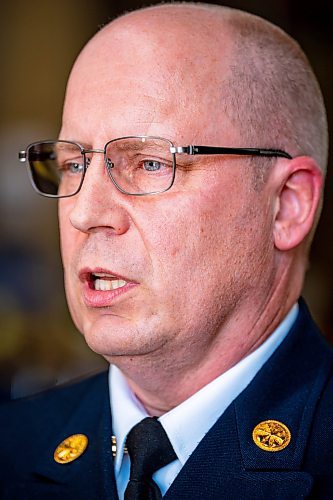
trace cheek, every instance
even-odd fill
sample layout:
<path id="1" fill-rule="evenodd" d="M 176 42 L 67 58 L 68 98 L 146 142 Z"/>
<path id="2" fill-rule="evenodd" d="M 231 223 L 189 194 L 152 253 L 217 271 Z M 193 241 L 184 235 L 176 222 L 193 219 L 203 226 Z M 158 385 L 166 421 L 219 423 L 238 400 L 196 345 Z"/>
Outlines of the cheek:
<path id="1" fill-rule="evenodd" d="M 75 290 L 74 281 L 71 277 L 70 268 L 71 268 L 71 264 L 76 253 L 76 248 L 78 244 L 78 240 L 79 232 L 73 228 L 70 222 L 69 213 L 70 215 L 71 205 L 70 200 L 61 199 L 59 202 L 58 212 L 60 233 L 60 239 L 61 253 L 64 272 L 64 279 L 65 289 L 68 305 L 75 323 L 78 327 L 78 323 L 75 312 L 79 308 L 78 301 L 78 295 Z"/>
<path id="2" fill-rule="evenodd" d="M 164 272 L 166 281 L 172 277 L 175 283 L 189 281 L 195 286 L 201 289 L 209 288 L 208 280 L 213 287 L 226 280 L 237 279 L 238 275 L 252 272 L 260 265 L 256 256 L 260 255 L 260 248 L 264 247 L 267 251 L 271 239 L 269 223 L 269 214 L 263 212 L 261 204 L 252 197 L 238 194 L 238 198 L 229 193 L 230 197 L 212 196 L 208 193 L 196 192 L 194 197 L 181 201 L 177 200 L 163 211 L 164 219 L 154 237 L 150 242 L 151 252 L 156 253 L 155 270 L 160 276 Z M 151 220 L 151 227 L 158 227 L 155 222 Z M 244 200 L 240 204 L 239 199 Z"/>
<path id="3" fill-rule="evenodd" d="M 59 220 L 60 240 L 62 259 L 66 271 L 66 264 L 70 256 L 74 249 L 75 245 L 75 240 L 77 235 L 77 231 L 73 227 L 70 222 L 70 213 L 72 205 L 71 200 L 60 199 L 58 203 L 58 216 Z"/>
<path id="4" fill-rule="evenodd" d="M 196 192 L 194 197 L 184 199 L 180 198 L 160 207 L 163 217 L 149 217 L 149 226 L 145 232 L 148 236 L 145 243 L 148 253 L 151 257 L 154 277 L 163 282 L 167 283 L 174 291 L 176 287 L 181 288 L 182 284 L 189 281 L 198 285 L 199 281 L 203 279 L 202 270 L 208 266 L 212 259 L 219 260 L 221 255 L 223 238 L 223 227 L 225 223 L 225 210 L 218 204 L 211 202 L 208 197 Z"/>

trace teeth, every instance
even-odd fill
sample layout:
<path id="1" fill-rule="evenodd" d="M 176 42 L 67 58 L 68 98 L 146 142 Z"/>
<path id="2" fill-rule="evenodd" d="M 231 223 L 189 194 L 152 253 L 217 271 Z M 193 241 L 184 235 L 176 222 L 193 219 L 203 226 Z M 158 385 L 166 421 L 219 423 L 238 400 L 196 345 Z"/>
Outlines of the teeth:
<path id="1" fill-rule="evenodd" d="M 108 291 L 117 289 L 126 285 L 127 282 L 123 280 L 117 280 L 101 279 L 99 278 L 94 281 L 94 286 L 95 290 L 102 291 Z M 99 276 L 96 273 L 95 276 Z M 106 275 L 101 275 L 104 276 Z"/>

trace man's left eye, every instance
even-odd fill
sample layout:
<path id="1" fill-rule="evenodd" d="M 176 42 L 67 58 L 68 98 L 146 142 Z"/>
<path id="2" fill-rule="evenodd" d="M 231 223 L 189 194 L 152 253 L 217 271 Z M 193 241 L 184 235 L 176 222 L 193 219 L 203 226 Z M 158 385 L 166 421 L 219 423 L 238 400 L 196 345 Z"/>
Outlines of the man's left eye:
<path id="1" fill-rule="evenodd" d="M 161 161 L 153 160 L 146 160 L 143 162 L 143 166 L 144 170 L 149 171 L 157 171 L 162 169 L 164 165 Z"/>

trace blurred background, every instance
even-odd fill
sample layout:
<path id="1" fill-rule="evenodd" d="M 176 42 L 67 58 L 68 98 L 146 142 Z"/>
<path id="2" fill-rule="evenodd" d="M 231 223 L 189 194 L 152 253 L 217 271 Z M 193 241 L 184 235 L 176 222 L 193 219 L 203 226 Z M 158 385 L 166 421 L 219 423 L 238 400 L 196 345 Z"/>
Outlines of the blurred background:
<path id="1" fill-rule="evenodd" d="M 18 162 L 17 153 L 31 142 L 40 139 L 56 138 L 60 126 L 61 112 L 66 82 L 73 61 L 87 40 L 104 24 L 122 12 L 144 5 L 137 1 L 113 2 L 109 0 L 8 0 L 1 3 L 0 12 L 1 61 L 2 65 L 0 84 L 1 107 L 0 138 L 0 344 L 0 401 L 12 397 L 16 398 L 104 368 L 107 363 L 88 349 L 70 320 L 64 297 L 58 238 L 56 202 L 42 198 L 35 194 L 30 186 L 24 166 Z M 331 21 L 333 17 L 332 3 L 321 0 L 314 2 L 294 0 L 230 0 L 221 3 L 260 15 L 280 26 L 299 41 L 309 58 L 321 85 L 328 111 L 329 122 L 332 126 L 333 99 L 332 38 Z M 332 186 L 332 173 L 329 169 L 326 187 L 326 197 L 323 214 L 312 250 L 311 263 L 306 282 L 304 294 L 316 319 L 329 340 L 333 343 L 333 289 Z"/>

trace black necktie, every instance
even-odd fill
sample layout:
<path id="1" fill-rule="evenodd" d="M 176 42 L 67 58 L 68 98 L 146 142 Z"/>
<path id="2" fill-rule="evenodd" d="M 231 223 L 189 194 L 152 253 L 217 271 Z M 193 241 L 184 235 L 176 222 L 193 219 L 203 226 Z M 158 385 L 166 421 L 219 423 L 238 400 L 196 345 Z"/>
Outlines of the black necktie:
<path id="1" fill-rule="evenodd" d="M 157 485 L 152 479 L 153 473 L 177 458 L 167 435 L 159 421 L 153 417 L 147 417 L 132 428 L 127 437 L 126 444 L 131 462 L 130 475 L 130 479 L 125 492 L 124 500 L 157 500 L 163 498 Z"/>

